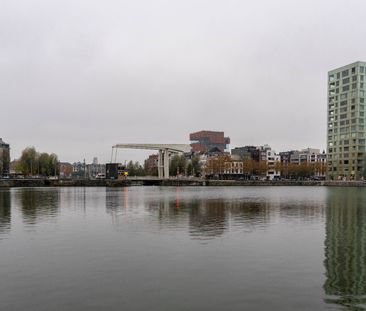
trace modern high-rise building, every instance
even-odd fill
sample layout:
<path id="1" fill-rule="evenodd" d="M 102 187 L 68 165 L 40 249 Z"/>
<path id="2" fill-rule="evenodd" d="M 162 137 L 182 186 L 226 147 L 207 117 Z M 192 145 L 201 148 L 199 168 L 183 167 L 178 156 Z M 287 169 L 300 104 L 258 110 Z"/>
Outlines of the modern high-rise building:
<path id="1" fill-rule="evenodd" d="M 365 127 L 365 103 L 366 83 L 365 79 L 366 69 L 366 62 L 356 62 L 351 64 L 329 71 L 328 76 L 327 130 L 327 177 L 330 179 L 336 179 L 343 178 L 360 180 L 364 178 L 366 174 L 365 159 L 365 138 L 366 134 Z"/>

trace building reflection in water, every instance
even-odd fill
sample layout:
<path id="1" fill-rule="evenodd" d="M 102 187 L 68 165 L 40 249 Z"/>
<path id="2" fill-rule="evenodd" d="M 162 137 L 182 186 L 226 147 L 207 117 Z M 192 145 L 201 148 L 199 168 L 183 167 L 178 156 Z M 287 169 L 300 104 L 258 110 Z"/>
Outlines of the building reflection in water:
<path id="1" fill-rule="evenodd" d="M 298 225 L 308 221 L 321 222 L 324 216 L 324 204 L 324 200 L 296 197 L 288 201 L 281 197 L 277 198 L 265 194 L 261 197 L 247 197 L 243 194 L 239 195 L 234 191 L 234 199 L 228 194 L 222 197 L 208 191 L 202 191 L 183 188 L 165 188 L 164 191 L 155 188 L 143 187 L 137 187 L 127 188 L 106 188 L 106 212 L 112 216 L 113 224 L 120 227 L 128 217 L 129 222 L 137 222 L 144 217 L 152 230 L 169 230 L 173 228 L 184 231 L 188 229 L 189 235 L 194 239 L 210 239 L 222 236 L 226 231 L 235 230 L 247 233 L 265 228 L 271 224 L 279 221 Z"/>
<path id="2" fill-rule="evenodd" d="M 119 226 L 120 222 L 120 218 L 126 215 L 126 210 L 128 209 L 129 203 L 129 189 L 128 187 L 118 188 L 108 188 L 107 186 L 106 191 L 106 196 L 105 194 L 106 202 L 106 209 L 107 213 L 111 215 L 113 223 L 115 226 Z"/>
<path id="3" fill-rule="evenodd" d="M 200 201 L 194 201 L 190 203 L 189 216 L 189 226 L 190 234 L 193 238 L 197 238 L 201 239 L 222 236 L 228 226 L 227 213 L 223 200 L 202 200 Z"/>
<path id="4" fill-rule="evenodd" d="M 0 190 L 0 234 L 9 231 L 11 226 L 11 199 L 10 190 Z"/>
<path id="5" fill-rule="evenodd" d="M 342 306 L 347 310 L 366 310 L 366 208 L 365 204 L 366 200 L 366 194 L 363 188 L 355 188 L 343 189 L 339 193 L 336 188 L 328 189 L 326 219 L 325 258 L 324 262 L 326 273 L 326 279 L 324 285 L 324 289 L 326 296 L 325 301 L 330 304 L 334 304 Z"/>
<path id="6" fill-rule="evenodd" d="M 58 188 L 40 189 L 32 188 L 24 188 L 16 191 L 14 196 L 20 206 L 24 222 L 28 224 L 36 224 L 40 220 L 47 218 L 56 216 L 59 210 L 60 202 L 60 189 Z"/>

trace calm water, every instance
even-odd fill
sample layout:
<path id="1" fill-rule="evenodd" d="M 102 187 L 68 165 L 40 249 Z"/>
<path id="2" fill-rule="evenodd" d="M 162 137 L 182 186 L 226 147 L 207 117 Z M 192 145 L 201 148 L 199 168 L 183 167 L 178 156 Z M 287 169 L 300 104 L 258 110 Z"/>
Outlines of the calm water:
<path id="1" fill-rule="evenodd" d="M 45 188 L 0 190 L 0 310 L 147 310 L 151 311 L 178 310 L 366 310 L 366 189 L 352 188 L 298 187 L 167 188 L 149 187 L 125 188 Z"/>

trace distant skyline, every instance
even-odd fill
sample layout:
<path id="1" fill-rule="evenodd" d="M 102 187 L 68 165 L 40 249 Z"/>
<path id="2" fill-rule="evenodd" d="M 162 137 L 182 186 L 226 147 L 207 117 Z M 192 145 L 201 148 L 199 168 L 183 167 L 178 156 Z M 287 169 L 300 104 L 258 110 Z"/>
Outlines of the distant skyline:
<path id="1" fill-rule="evenodd" d="M 312 147 L 324 150 L 326 146 L 327 71 L 366 58 L 365 28 L 362 23 L 366 9 L 366 1 L 264 0 L 252 1 L 226 0 L 146 1 L 44 0 L 25 1 L 3 0 L 0 11 L 0 95 L 1 111 L 0 136 L 11 145 L 11 158 L 17 158 L 26 146 L 35 146 L 38 151 L 55 152 L 62 161 L 92 160 L 96 155 L 101 163 L 110 160 L 111 146 L 117 143 L 189 143 L 189 133 L 202 130 L 224 131 L 231 139 L 230 147 L 267 144 L 277 151 Z M 119 150 L 119 160 L 143 160 L 150 152 Z"/>

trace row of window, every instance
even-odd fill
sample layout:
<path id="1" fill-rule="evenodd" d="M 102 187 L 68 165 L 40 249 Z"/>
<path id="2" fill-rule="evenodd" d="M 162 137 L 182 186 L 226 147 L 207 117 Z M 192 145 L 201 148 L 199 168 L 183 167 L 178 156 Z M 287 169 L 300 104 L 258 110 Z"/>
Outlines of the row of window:
<path id="1" fill-rule="evenodd" d="M 366 72 L 366 68 L 364 66 L 360 66 L 359 65 L 358 70 L 356 70 L 357 68 L 358 67 L 353 67 L 350 69 L 346 69 L 341 72 L 339 72 L 335 74 L 329 75 L 329 81 L 333 81 L 336 79 L 344 78 L 350 76 L 348 75 L 352 75 L 356 74 L 356 72 L 357 71 L 357 73 L 360 73 L 362 74 Z"/>
<path id="2" fill-rule="evenodd" d="M 338 162 L 338 164 L 343 165 L 350 165 L 348 164 L 357 165 L 355 164 L 359 165 L 362 165 L 363 163 L 363 161 L 358 159 L 356 164 L 356 160 L 343 159 L 342 160 L 330 161 L 328 162 L 328 166 L 331 165 L 332 165 Z"/>
<path id="3" fill-rule="evenodd" d="M 353 83 L 350 87 L 350 85 L 346 85 L 342 86 L 342 88 L 341 89 L 339 88 L 338 87 L 330 92 L 334 93 L 335 91 L 335 94 L 339 94 L 340 93 L 340 89 L 343 92 L 347 92 L 351 89 L 353 90 L 357 89 L 358 86 L 357 83 Z M 359 86 L 359 88 L 364 88 L 364 83 L 360 83 Z"/>
<path id="4" fill-rule="evenodd" d="M 364 130 L 364 126 L 350 126 L 352 127 L 348 127 L 340 128 L 340 133 L 355 132 L 360 131 L 358 132 L 363 132 Z M 336 133 L 338 132 L 338 128 L 331 128 L 333 129 L 328 129 L 328 134 Z"/>
<path id="5" fill-rule="evenodd" d="M 343 140 L 339 141 L 339 145 L 348 145 L 350 144 L 348 139 Z M 358 139 L 358 145 L 364 145 L 365 143 L 365 139 Z M 333 141 L 335 142 L 329 142 L 329 148 L 333 147 L 337 145 L 337 141 Z M 356 144 L 357 139 L 352 139 L 352 141 L 353 145 L 357 145 Z"/>
<path id="6" fill-rule="evenodd" d="M 343 167 L 343 169 L 340 169 L 336 167 L 331 167 L 327 169 L 330 171 L 343 171 L 347 174 L 349 171 L 349 167 Z M 358 172 L 362 172 L 363 169 L 362 166 L 358 166 L 357 169 Z M 355 171 L 356 167 L 352 166 L 351 171 Z"/>
<path id="7" fill-rule="evenodd" d="M 342 113 L 349 111 L 364 111 L 364 107 L 363 103 L 361 104 L 356 106 L 355 104 L 352 104 L 348 106 L 347 105 L 340 105 L 340 108 L 338 108 L 338 104 L 330 104 L 328 108 L 328 114 L 331 115 Z"/>
<path id="8" fill-rule="evenodd" d="M 330 113 L 329 122 L 337 121 L 339 116 L 340 121 L 341 120 L 349 118 L 362 117 L 364 117 L 364 112 L 358 112 L 360 113 L 352 112 L 348 115 L 347 113 L 344 113 L 344 111 L 340 112 L 340 114 L 339 115 L 334 113 L 334 111 L 331 112 Z"/>
<path id="9" fill-rule="evenodd" d="M 328 135 L 328 141 L 332 141 L 333 140 L 337 141 L 339 139 L 346 139 L 351 137 L 352 138 L 357 138 L 357 137 L 362 139 L 364 137 L 364 133 L 351 133 L 351 136 L 350 134 L 334 135 Z"/>
<path id="10" fill-rule="evenodd" d="M 353 158 L 359 158 L 354 154 L 356 153 L 352 153 L 351 155 L 348 153 L 332 153 L 334 154 L 330 153 L 326 156 L 328 157 L 328 161 L 334 159 L 334 160 L 339 159 L 346 158 L 344 159 Z M 365 150 L 363 147 L 363 151 L 358 150 L 357 152 L 365 152 Z"/>
<path id="11" fill-rule="evenodd" d="M 328 94 L 329 100 L 331 100 L 332 99 L 337 101 L 338 99 L 343 100 L 347 99 L 349 97 L 348 94 L 350 94 L 351 99 L 352 98 L 359 97 L 364 97 L 365 95 L 365 94 L 364 90 L 356 90 L 349 93 L 344 93 L 340 94 L 339 97 L 335 94 L 339 94 L 339 89 L 335 89 L 337 90 L 330 90 Z"/>
<path id="12" fill-rule="evenodd" d="M 329 100 L 329 108 L 331 109 L 335 107 L 338 107 L 338 96 L 334 96 L 336 97 L 330 97 Z M 356 98 L 351 98 L 351 101 L 345 100 L 340 101 L 340 106 L 346 106 L 346 105 L 351 103 L 352 104 L 356 104 Z M 359 103 L 362 104 L 364 103 L 364 98 L 362 97 L 359 98 Z"/>
<path id="13" fill-rule="evenodd" d="M 334 122 L 335 118 L 329 118 L 328 127 L 329 129 L 333 129 L 337 127 L 338 126 L 338 122 Z M 361 125 L 365 124 L 364 123 L 364 119 L 362 118 L 353 118 L 355 119 L 351 119 L 351 124 L 354 125 L 358 123 Z M 346 123 L 346 125 L 349 125 L 349 123 Z M 348 120 L 343 120 L 346 121 L 350 121 Z M 341 120 L 340 122 L 342 122 Z"/>
<path id="14" fill-rule="evenodd" d="M 344 79 L 335 81 L 337 80 L 330 81 L 329 86 L 330 88 L 339 87 L 340 85 L 340 81 L 342 82 L 342 85 L 344 85 L 348 84 L 352 82 L 357 82 L 357 75 L 354 75 L 354 76 L 346 78 L 342 78 Z M 359 78 L 360 82 L 362 82 L 364 81 L 364 77 L 363 75 L 359 75 L 360 79 Z"/>
<path id="15" fill-rule="evenodd" d="M 365 151 L 365 146 L 358 146 L 358 149 L 357 146 L 353 146 L 350 148 L 349 146 L 345 146 L 343 147 L 342 146 L 338 147 L 338 153 L 345 152 L 349 152 L 351 148 L 351 150 L 352 152 L 358 152 L 356 151 L 363 152 Z M 337 151 L 337 147 L 332 147 L 334 148 L 329 148 L 328 153 L 329 154 L 334 152 L 335 154 Z M 356 156 L 355 153 L 351 154 L 354 156 Z"/>

